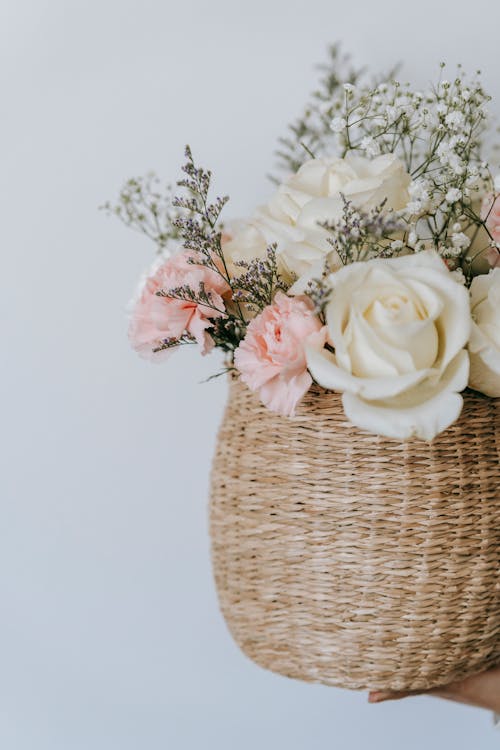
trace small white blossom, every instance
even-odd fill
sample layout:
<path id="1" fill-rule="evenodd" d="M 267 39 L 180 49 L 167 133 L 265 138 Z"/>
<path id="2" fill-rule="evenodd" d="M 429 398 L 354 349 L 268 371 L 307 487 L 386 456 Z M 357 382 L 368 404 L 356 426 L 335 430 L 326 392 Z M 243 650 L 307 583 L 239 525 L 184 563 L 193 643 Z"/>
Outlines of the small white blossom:
<path id="1" fill-rule="evenodd" d="M 457 188 L 451 188 L 446 194 L 446 201 L 451 204 L 457 202 L 461 199 L 462 195 L 461 191 Z"/>
<path id="2" fill-rule="evenodd" d="M 406 209 L 405 209 L 407 213 L 411 215 L 418 214 L 422 212 L 423 206 L 422 202 L 418 200 L 408 202 Z"/>
<path id="3" fill-rule="evenodd" d="M 459 268 L 452 272 L 451 273 L 452 277 L 454 278 L 456 282 L 461 284 L 464 285 L 466 284 L 466 278 L 462 269 L 460 268 Z"/>
<path id="4" fill-rule="evenodd" d="M 360 147 L 363 151 L 365 151 L 368 156 L 374 157 L 380 154 L 380 148 L 378 144 L 372 137 L 366 136 L 361 140 Z"/>
<path id="5" fill-rule="evenodd" d="M 395 240 L 391 242 L 391 249 L 397 251 L 403 248 L 403 242 L 400 240 Z"/>
<path id="6" fill-rule="evenodd" d="M 480 176 L 476 174 L 470 174 L 467 178 L 465 184 L 467 188 L 474 188 L 480 181 Z"/>
<path id="7" fill-rule="evenodd" d="M 339 133 L 343 131 L 346 127 L 347 123 L 345 119 L 341 117 L 336 117 L 332 119 L 330 126 L 331 130 L 335 133 Z"/>
<path id="8" fill-rule="evenodd" d="M 445 119 L 446 124 L 451 128 L 457 130 L 462 126 L 464 121 L 464 117 L 463 113 L 457 110 L 455 110 L 448 113 Z"/>
<path id="9" fill-rule="evenodd" d="M 391 122 L 396 121 L 400 113 L 397 107 L 388 105 L 385 109 L 385 113 L 388 121 Z"/>
<path id="10" fill-rule="evenodd" d="M 453 247 L 460 251 L 465 249 L 469 247 L 471 243 L 470 239 L 462 232 L 454 232 L 451 238 Z"/>
<path id="11" fill-rule="evenodd" d="M 464 174 L 466 167 L 464 163 L 457 154 L 454 154 L 450 160 L 449 165 L 451 169 L 455 175 L 460 176 Z"/>

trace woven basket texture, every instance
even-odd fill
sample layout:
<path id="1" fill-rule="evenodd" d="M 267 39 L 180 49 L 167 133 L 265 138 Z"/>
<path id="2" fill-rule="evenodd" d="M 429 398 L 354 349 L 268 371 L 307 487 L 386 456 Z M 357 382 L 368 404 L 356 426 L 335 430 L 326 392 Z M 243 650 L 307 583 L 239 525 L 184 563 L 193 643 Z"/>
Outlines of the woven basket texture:
<path id="1" fill-rule="evenodd" d="M 231 378 L 229 398 L 218 439 L 212 474 L 210 517 L 213 568 L 222 612 L 235 641 L 252 660 L 264 667 L 292 678 L 355 689 L 425 689 L 445 684 L 500 663 L 500 401 L 466 391 L 463 414 L 455 424 L 431 443 L 414 440 L 401 442 L 361 432 L 346 421 L 339 395 L 314 386 L 291 419 L 269 412 L 238 378 Z"/>

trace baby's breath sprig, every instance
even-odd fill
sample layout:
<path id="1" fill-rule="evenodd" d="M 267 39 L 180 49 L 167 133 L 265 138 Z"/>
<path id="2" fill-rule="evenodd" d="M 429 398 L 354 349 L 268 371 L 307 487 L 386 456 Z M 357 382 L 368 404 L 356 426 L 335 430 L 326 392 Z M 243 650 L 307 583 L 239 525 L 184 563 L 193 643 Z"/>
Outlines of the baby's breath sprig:
<path id="1" fill-rule="evenodd" d="M 121 189 L 116 203 L 108 201 L 99 207 L 110 215 L 116 216 L 126 226 L 147 236 L 156 244 L 158 252 L 165 252 L 172 243 L 178 243 L 179 237 L 179 231 L 175 223 L 179 215 L 179 211 L 175 210 L 172 204 L 172 187 L 168 185 L 162 188 L 159 179 L 154 172 L 150 172 L 143 176 L 130 178 L 126 181 Z"/>
<path id="2" fill-rule="evenodd" d="M 472 79 L 467 78 L 460 67 L 454 81 L 442 80 L 425 92 L 413 91 L 408 84 L 403 85 L 396 81 L 384 82 L 373 88 L 345 84 L 345 97 L 338 97 L 335 106 L 337 113 L 330 124 L 338 139 L 338 153 L 342 156 L 353 149 L 369 157 L 395 153 L 403 162 L 412 178 L 409 188 L 410 200 L 401 217 L 406 221 L 406 236 L 413 238 L 409 243 L 411 249 L 418 250 L 423 245 L 434 249 L 457 266 L 463 263 L 471 238 L 479 232 L 488 233 L 480 207 L 481 197 L 492 190 L 493 180 L 489 167 L 483 156 L 483 139 L 488 116 L 487 106 L 490 98 L 483 88 L 478 74 Z M 488 245 L 486 241 L 481 252 L 486 252 Z"/>
<path id="3" fill-rule="evenodd" d="M 233 290 L 233 299 L 243 304 L 252 312 L 259 312 L 272 303 L 275 294 L 279 291 L 287 292 L 289 286 L 279 272 L 276 254 L 277 246 L 275 242 L 267 248 L 266 256 L 262 258 L 256 258 L 249 261 L 238 261 L 235 265 L 242 269 L 243 273 L 230 279 Z"/>
<path id="4" fill-rule="evenodd" d="M 412 179 L 409 189 L 410 199 L 400 218 L 405 222 L 404 241 L 409 251 L 418 251 L 424 247 L 435 249 L 452 266 L 463 266 L 466 271 L 471 268 L 469 245 L 474 244 L 476 257 L 490 251 L 491 239 L 481 209 L 481 197 L 494 191 L 492 175 L 483 153 L 490 97 L 483 87 L 479 72 L 472 77 L 465 74 L 460 65 L 449 81 L 445 77 L 445 65 L 441 63 L 441 72 L 437 83 L 420 91 L 395 79 L 395 72 L 374 83 L 346 63 L 347 58 L 341 56 L 337 47 L 332 47 L 326 69 L 326 74 L 305 110 L 305 114 L 289 127 L 292 135 L 282 140 L 278 156 L 281 168 L 296 171 L 307 159 L 344 157 L 351 150 L 370 158 L 393 153 L 400 158 Z"/>

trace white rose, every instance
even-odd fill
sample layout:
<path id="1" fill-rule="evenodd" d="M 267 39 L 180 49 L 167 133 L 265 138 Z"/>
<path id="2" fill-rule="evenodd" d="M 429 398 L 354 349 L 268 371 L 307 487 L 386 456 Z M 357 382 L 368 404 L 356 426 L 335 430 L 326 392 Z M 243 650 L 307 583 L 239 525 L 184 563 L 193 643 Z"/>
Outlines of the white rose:
<path id="1" fill-rule="evenodd" d="M 475 276 L 470 287 L 472 317 L 473 321 L 469 347 L 471 366 L 469 383 L 470 387 L 491 397 L 500 398 L 500 268 L 495 268 L 485 275 Z"/>
<path id="2" fill-rule="evenodd" d="M 355 152 L 349 152 L 345 158 L 313 159 L 307 162 L 280 187 L 268 204 L 258 215 L 258 221 L 268 241 L 277 241 L 279 251 L 290 270 L 300 276 L 332 249 L 327 240 L 329 233 L 319 226 L 319 222 L 339 220 L 343 207 L 342 194 L 357 208 L 368 210 L 385 201 L 387 209 L 401 210 L 409 201 L 408 187 L 411 179 L 400 160 L 392 154 L 387 154 L 371 159 L 359 155 Z"/>
<path id="3" fill-rule="evenodd" d="M 463 400 L 459 393 L 468 385 L 469 359 L 465 347 L 469 338 L 471 323 L 469 296 L 466 288 L 457 282 L 434 250 L 419 253 L 393 259 L 378 259 L 346 266 L 329 277 L 332 291 L 326 310 L 330 341 L 335 351 L 307 349 L 307 361 L 312 376 L 322 387 L 343 392 L 344 411 L 351 423 L 363 429 L 400 440 L 414 436 L 426 440 L 432 439 L 456 420 L 461 412 Z"/>
<path id="4" fill-rule="evenodd" d="M 231 276 L 239 275 L 243 273 L 243 269 L 235 264 L 242 261 L 247 262 L 257 258 L 264 258 L 266 255 L 268 244 L 264 235 L 260 230 L 257 224 L 251 220 L 235 220 L 227 225 L 222 236 L 222 247 L 225 261 Z"/>

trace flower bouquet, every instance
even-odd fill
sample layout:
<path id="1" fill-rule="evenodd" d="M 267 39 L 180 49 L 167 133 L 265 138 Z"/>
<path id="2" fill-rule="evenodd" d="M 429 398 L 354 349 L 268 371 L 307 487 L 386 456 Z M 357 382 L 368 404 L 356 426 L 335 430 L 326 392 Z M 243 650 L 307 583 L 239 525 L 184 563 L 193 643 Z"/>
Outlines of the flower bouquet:
<path id="1" fill-rule="evenodd" d="M 229 400 L 219 434 L 212 474 L 211 531 L 214 572 L 222 610 L 233 636 L 245 652 L 259 664 L 291 677 L 354 688 L 422 690 L 452 681 L 500 661 L 500 401 L 500 188 L 485 157 L 489 99 L 478 77 L 470 78 L 459 68 L 456 77 L 419 92 L 389 76 L 370 82 L 333 48 L 319 87 L 280 145 L 277 185 L 271 199 L 246 220 L 222 223 L 221 214 L 228 198 L 210 198 L 211 173 L 195 164 L 189 147 L 177 195 L 160 192 L 154 176 L 128 180 L 111 212 L 158 243 L 158 258 L 141 285 L 131 310 L 130 341 L 140 355 L 159 362 L 184 345 L 199 344 L 202 354 L 222 348 L 229 381 Z"/>

